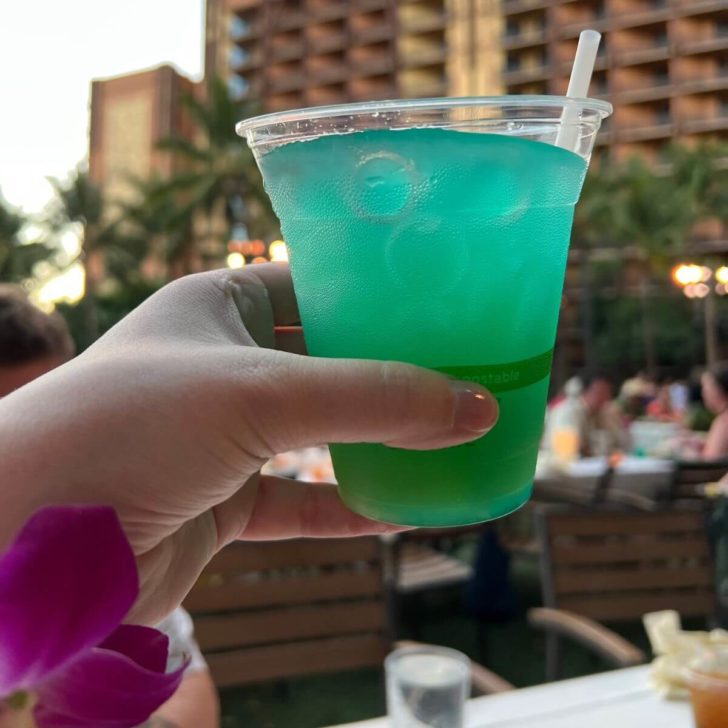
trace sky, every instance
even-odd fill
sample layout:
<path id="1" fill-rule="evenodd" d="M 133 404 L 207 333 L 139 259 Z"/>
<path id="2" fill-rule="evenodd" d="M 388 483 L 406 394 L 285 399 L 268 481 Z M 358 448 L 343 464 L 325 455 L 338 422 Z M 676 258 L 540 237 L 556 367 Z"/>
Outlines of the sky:
<path id="1" fill-rule="evenodd" d="M 135 71 L 168 62 L 197 81 L 201 78 L 203 67 L 204 0 L 0 0 L 0 192 L 8 202 L 30 213 L 39 212 L 51 197 L 51 189 L 46 180 L 47 176 L 64 178 L 88 153 L 89 98 L 91 80 Z"/>

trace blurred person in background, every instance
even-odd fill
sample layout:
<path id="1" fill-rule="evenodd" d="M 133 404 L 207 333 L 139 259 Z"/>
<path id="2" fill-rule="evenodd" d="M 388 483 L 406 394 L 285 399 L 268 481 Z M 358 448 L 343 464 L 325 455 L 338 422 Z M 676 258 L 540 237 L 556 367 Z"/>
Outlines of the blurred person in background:
<path id="1" fill-rule="evenodd" d="M 21 287 L 8 284 L 0 284 L 0 397 L 7 395 L 16 389 L 71 359 L 75 353 L 75 346 L 64 319 L 58 314 L 46 314 L 31 303 Z"/>
<path id="2" fill-rule="evenodd" d="M 649 402 L 655 398 L 657 390 L 653 381 L 643 372 L 639 372 L 634 376 L 624 381 L 620 389 L 618 399 L 623 412 L 631 420 L 644 416 Z"/>
<path id="3" fill-rule="evenodd" d="M 557 433 L 564 428 L 566 420 L 569 427 L 575 429 L 578 436 L 578 449 L 581 456 L 600 455 L 607 455 L 614 451 L 627 449 L 629 444 L 629 436 L 624 424 L 622 414 L 613 398 L 612 384 L 607 376 L 600 374 L 593 374 L 582 378 L 583 384 L 581 388 L 576 386 L 576 379 L 570 380 L 566 387 L 567 398 L 550 408 L 547 415 L 546 434 L 545 439 L 547 446 L 558 438 Z"/>
<path id="4" fill-rule="evenodd" d="M 75 355 L 75 346 L 65 321 L 58 313 L 48 314 L 36 307 L 19 286 L 0 284 L 0 398 L 70 360 Z M 176 668 L 186 657 L 191 659 L 183 680 L 176 693 L 144 724 L 144 728 L 219 728 L 219 706 L 217 693 L 205 661 L 194 638 L 192 620 L 185 610 L 178 608 L 156 627 L 169 637 L 169 668 Z"/>
<path id="5" fill-rule="evenodd" d="M 654 399 L 648 403 L 646 410 L 647 416 L 653 419 L 665 422 L 677 422 L 682 420 L 682 413 L 678 411 L 674 408 L 670 384 L 664 383 L 658 387 L 657 393 Z"/>
<path id="6" fill-rule="evenodd" d="M 669 388 L 672 410 L 684 417 L 688 411 L 689 403 L 689 386 L 684 380 L 676 380 L 669 384 Z"/>
<path id="7" fill-rule="evenodd" d="M 728 458 L 728 362 L 721 362 L 710 367 L 703 375 L 701 379 L 702 398 L 707 409 L 716 416 L 710 427 L 702 452 L 702 457 L 707 460 L 712 460 Z"/>

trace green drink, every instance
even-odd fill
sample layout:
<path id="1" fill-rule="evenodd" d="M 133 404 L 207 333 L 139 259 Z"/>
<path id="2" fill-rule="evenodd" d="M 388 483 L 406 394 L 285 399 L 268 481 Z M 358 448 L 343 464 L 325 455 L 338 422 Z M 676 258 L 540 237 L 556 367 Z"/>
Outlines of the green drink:
<path id="1" fill-rule="evenodd" d="M 544 142 L 542 126 L 534 121 L 530 133 L 508 133 L 510 121 L 498 121 L 494 134 L 461 122 L 457 124 L 411 125 L 395 129 L 377 125 L 348 133 L 322 133 L 257 150 L 261 171 L 289 247 L 291 265 L 308 348 L 311 355 L 405 361 L 483 384 L 499 398 L 500 421 L 487 436 L 465 445 L 433 451 L 411 451 L 372 444 L 332 445 L 331 450 L 343 500 L 354 510 L 380 520 L 411 525 L 442 526 L 483 521 L 506 514 L 524 503 L 530 493 L 541 431 L 572 218 L 586 170 L 586 157 Z M 601 115 L 598 110 L 590 122 L 578 121 L 594 134 Z M 550 130 L 558 130 L 555 118 L 548 119 Z"/>

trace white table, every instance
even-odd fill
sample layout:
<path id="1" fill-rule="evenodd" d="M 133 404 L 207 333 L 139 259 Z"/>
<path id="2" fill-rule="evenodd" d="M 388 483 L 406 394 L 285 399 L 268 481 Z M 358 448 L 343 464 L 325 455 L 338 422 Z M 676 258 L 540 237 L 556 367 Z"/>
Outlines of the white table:
<path id="1" fill-rule="evenodd" d="M 470 700 L 467 705 L 466 728 L 654 728 L 693 728 L 690 705 L 686 702 L 665 700 L 657 696 L 648 683 L 648 666 L 641 666 L 563 681 Z M 386 717 L 373 720 L 348 724 L 336 728 L 388 728 Z"/>
<path id="2" fill-rule="evenodd" d="M 550 494 L 569 496 L 576 502 L 589 502 L 608 467 L 607 458 L 601 457 L 582 458 L 566 465 L 560 466 L 548 454 L 542 453 L 537 464 L 534 486 L 535 495 L 548 499 Z M 667 459 L 625 456 L 615 468 L 610 481 L 610 491 L 624 491 L 655 500 L 665 492 L 673 477 L 675 462 Z"/>

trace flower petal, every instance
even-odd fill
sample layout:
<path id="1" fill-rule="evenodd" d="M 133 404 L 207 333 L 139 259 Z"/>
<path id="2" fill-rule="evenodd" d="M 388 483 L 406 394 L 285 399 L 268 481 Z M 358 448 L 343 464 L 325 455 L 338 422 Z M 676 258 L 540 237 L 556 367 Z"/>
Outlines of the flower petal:
<path id="1" fill-rule="evenodd" d="M 169 649 L 169 639 L 165 633 L 153 628 L 135 625 L 121 625 L 105 640 L 99 646 L 100 648 L 120 653 L 127 656 L 138 665 L 150 671 L 164 673 L 166 669 Z"/>
<path id="2" fill-rule="evenodd" d="M 187 663 L 174 672 L 164 674 L 167 638 L 153 629 L 123 627 L 106 642 L 122 649 L 116 651 L 99 647 L 91 649 L 42 682 L 36 690 L 38 702 L 35 708 L 35 717 L 38 728 L 130 728 L 142 723 L 175 692 L 182 679 Z M 161 666 L 161 670 L 150 669 L 144 665 Z M 160 645 L 164 645 L 164 659 L 161 659 Z M 143 664 L 137 663 L 134 656 L 139 656 Z"/>
<path id="3" fill-rule="evenodd" d="M 138 577 L 134 556 L 114 510 L 109 507 L 83 506 L 54 506 L 41 509 L 30 518 L 9 549 L 0 559 L 0 698 L 20 689 L 29 689 L 80 653 L 99 643 L 111 633 L 131 607 L 138 593 Z"/>

